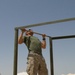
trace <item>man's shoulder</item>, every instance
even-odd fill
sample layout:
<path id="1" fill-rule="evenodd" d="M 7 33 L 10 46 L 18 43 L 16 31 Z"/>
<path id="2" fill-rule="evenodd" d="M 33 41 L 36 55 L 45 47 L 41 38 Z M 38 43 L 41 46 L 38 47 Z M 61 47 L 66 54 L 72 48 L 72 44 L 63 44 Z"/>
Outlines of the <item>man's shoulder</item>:
<path id="1" fill-rule="evenodd" d="M 31 38 L 34 38 L 39 39 L 35 36 L 31 36 Z"/>

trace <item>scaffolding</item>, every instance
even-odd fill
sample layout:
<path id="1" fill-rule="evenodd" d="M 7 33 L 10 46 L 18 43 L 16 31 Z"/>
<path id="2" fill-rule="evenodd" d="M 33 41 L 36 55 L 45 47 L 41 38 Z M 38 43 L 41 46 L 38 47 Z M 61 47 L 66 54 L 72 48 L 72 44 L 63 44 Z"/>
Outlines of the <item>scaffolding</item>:
<path id="1" fill-rule="evenodd" d="M 53 21 L 41 23 L 28 25 L 27 26 L 15 27 L 15 33 L 14 46 L 14 62 L 13 66 L 14 64 L 13 69 L 13 75 L 17 75 L 17 64 L 18 60 L 17 62 L 18 56 L 18 30 L 24 28 L 28 28 L 38 26 L 49 25 L 63 22 L 74 21 L 75 20 L 75 16 L 74 18 L 70 18 L 64 19 Z M 75 38 L 75 35 L 61 36 L 52 37 L 47 35 L 45 36 L 49 38 L 50 48 L 50 69 L 51 75 L 54 75 L 54 67 L 53 62 L 54 64 L 53 59 L 53 46 L 52 42 L 53 40 L 64 39 L 71 38 Z M 42 35 L 42 34 L 35 32 L 35 34 L 37 34 Z"/>

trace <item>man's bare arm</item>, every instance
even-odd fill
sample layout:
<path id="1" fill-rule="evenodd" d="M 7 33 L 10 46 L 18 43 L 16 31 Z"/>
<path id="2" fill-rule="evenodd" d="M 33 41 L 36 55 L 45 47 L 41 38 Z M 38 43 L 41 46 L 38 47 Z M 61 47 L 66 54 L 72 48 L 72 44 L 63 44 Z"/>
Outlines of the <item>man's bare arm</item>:
<path id="1" fill-rule="evenodd" d="M 18 44 L 22 44 L 23 42 L 23 33 L 27 30 L 25 29 L 21 29 L 21 33 L 19 37 L 18 38 Z"/>
<path id="2" fill-rule="evenodd" d="M 45 40 L 46 35 L 44 34 L 42 34 L 43 40 L 42 38 L 41 46 L 44 50 L 46 47 L 46 38 Z"/>

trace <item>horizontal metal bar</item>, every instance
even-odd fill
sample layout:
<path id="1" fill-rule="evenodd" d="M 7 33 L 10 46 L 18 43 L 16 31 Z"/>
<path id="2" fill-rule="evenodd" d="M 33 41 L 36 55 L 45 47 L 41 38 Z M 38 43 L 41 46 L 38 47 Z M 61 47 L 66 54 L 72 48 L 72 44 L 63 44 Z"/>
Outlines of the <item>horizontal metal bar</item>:
<path id="1" fill-rule="evenodd" d="M 34 34 L 43 35 L 41 33 L 33 32 Z M 46 35 L 46 37 L 51 37 L 47 35 Z"/>
<path id="2" fill-rule="evenodd" d="M 71 38 L 75 38 L 75 35 L 69 35 L 67 36 L 63 36 L 51 37 L 53 41 L 54 40 L 64 39 Z"/>
<path id="3" fill-rule="evenodd" d="M 58 20 L 53 21 L 49 22 L 37 23 L 39 24 L 33 24 L 25 26 L 16 27 L 16 29 L 27 28 L 32 27 L 45 25 L 58 23 L 64 22 L 71 21 L 75 20 L 75 16 L 74 18 L 69 18 Z"/>
<path id="4" fill-rule="evenodd" d="M 33 34 L 44 35 L 42 33 L 34 32 L 33 30 Z M 50 37 L 51 36 L 46 35 L 46 37 Z M 28 31 L 30 30 L 25 30 Z M 21 30 L 21 29 L 20 28 L 20 30 Z"/>

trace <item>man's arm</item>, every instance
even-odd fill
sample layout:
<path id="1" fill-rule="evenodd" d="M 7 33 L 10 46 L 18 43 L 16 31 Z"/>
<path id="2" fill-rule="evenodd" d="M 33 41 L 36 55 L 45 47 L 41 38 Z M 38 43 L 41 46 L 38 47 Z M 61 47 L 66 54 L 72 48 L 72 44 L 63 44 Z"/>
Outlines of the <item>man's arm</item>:
<path id="1" fill-rule="evenodd" d="M 18 38 L 18 44 L 22 44 L 23 42 L 23 33 L 27 30 L 25 29 L 21 29 L 21 33 L 19 37 Z"/>
<path id="2" fill-rule="evenodd" d="M 42 36 L 43 38 L 41 44 L 41 46 L 44 50 L 46 47 L 46 38 L 45 40 L 46 35 L 44 33 Z"/>

